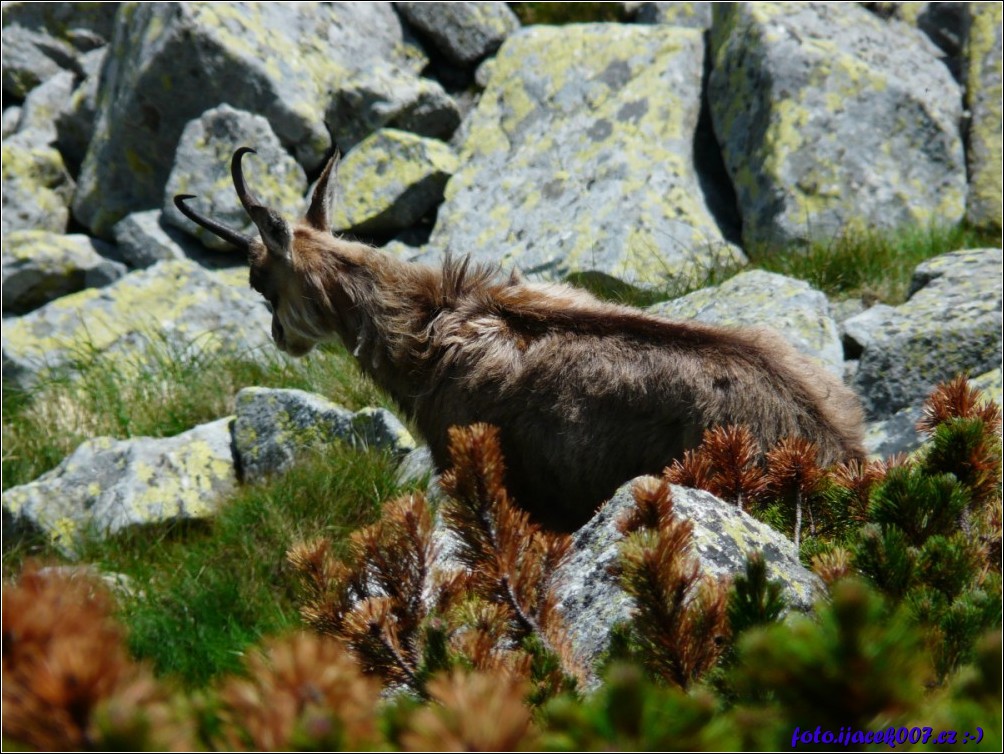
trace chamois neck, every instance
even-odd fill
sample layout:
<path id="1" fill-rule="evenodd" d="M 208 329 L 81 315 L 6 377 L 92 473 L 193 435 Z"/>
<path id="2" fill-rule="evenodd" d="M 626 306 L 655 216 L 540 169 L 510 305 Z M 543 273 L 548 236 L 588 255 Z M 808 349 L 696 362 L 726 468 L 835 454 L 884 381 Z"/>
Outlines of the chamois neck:
<path id="1" fill-rule="evenodd" d="M 379 250 L 368 248 L 359 258 L 360 265 L 350 274 L 354 289 L 351 295 L 353 302 L 347 321 L 349 332 L 345 340 L 364 372 L 386 391 L 409 413 L 414 409 L 415 399 L 427 389 L 427 378 L 431 377 L 431 368 L 425 357 L 432 333 L 432 323 L 444 304 L 444 274 L 442 270 L 401 260 Z"/>

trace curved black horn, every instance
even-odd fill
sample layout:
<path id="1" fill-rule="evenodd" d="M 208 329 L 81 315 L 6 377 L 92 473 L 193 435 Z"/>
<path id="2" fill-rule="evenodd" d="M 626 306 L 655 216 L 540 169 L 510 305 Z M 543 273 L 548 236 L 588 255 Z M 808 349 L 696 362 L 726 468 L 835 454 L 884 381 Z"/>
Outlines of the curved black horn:
<path id="1" fill-rule="evenodd" d="M 244 178 L 241 166 L 241 160 L 244 154 L 250 153 L 256 154 L 255 150 L 247 147 L 241 147 L 234 154 L 232 158 L 231 167 L 232 178 L 238 197 L 246 211 L 255 219 L 255 210 L 259 209 L 263 206 L 250 191 Z"/>
<path id="2" fill-rule="evenodd" d="M 184 203 L 188 200 L 196 197 L 185 193 L 174 196 L 174 205 L 189 219 L 245 252 L 249 252 L 253 239 L 249 236 L 242 234 L 198 213 Z"/>

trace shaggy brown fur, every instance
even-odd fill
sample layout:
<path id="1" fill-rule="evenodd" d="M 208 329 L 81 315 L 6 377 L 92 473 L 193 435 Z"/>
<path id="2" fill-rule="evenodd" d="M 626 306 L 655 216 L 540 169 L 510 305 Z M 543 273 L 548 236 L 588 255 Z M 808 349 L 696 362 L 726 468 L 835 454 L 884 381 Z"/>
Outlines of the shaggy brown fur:
<path id="1" fill-rule="evenodd" d="M 320 341 L 339 337 L 357 358 L 361 367 L 415 419 L 441 471 L 447 463 L 447 429 L 482 421 L 499 426 L 508 469 L 507 484 L 516 500 L 546 526 L 567 531 L 578 527 L 625 481 L 644 473 L 657 473 L 699 442 L 706 427 L 739 422 L 750 427 L 764 450 L 787 435 L 807 438 L 819 446 L 821 464 L 862 457 L 862 413 L 855 395 L 835 377 L 768 332 L 669 321 L 628 307 L 600 302 L 587 293 L 561 284 L 531 284 L 461 260 L 447 260 L 440 269 L 408 263 L 366 245 L 336 239 L 328 229 L 328 186 L 333 160 L 318 183 L 306 221 L 291 226 L 248 194 L 240 170 L 241 149 L 234 158 L 235 185 L 264 240 L 246 239 L 251 265 L 251 284 L 273 305 L 273 337 L 280 349 L 302 356 Z M 207 223 L 185 207 L 192 219 Z"/>

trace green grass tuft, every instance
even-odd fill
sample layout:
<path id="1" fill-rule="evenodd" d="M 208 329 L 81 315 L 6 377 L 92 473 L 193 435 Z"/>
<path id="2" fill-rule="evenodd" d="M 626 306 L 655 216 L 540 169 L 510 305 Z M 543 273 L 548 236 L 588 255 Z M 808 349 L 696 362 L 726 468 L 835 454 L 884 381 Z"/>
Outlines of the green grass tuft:
<path id="1" fill-rule="evenodd" d="M 628 20 L 628 14 L 623 3 L 611 2 L 517 2 L 509 4 L 523 25 L 540 24 L 561 25 L 573 23 L 581 23 L 624 22 Z"/>
<path id="2" fill-rule="evenodd" d="M 244 487 L 211 521 L 138 528 L 85 548 L 82 561 L 95 563 L 104 571 L 127 574 L 134 592 L 121 600 L 121 618 L 129 630 L 129 646 L 136 657 L 151 661 L 157 673 L 173 676 L 189 687 L 203 686 L 221 673 L 238 671 L 246 648 L 266 637 L 300 625 L 291 585 L 294 581 L 285 574 L 285 552 L 296 542 L 323 535 L 342 547 L 350 532 L 375 520 L 382 501 L 396 493 L 395 462 L 383 453 L 358 451 L 340 444 L 303 462 L 282 476 L 263 484 Z"/>
<path id="3" fill-rule="evenodd" d="M 910 228 L 894 232 L 866 231 L 848 231 L 833 238 L 814 241 L 807 247 L 794 247 L 780 250 L 767 247 L 748 249 L 752 267 L 782 274 L 806 281 L 833 299 L 858 298 L 868 305 L 879 302 L 891 305 L 900 304 L 906 300 L 913 271 L 918 264 L 933 257 L 956 250 L 1000 246 L 1001 237 L 963 226 L 953 227 Z"/>

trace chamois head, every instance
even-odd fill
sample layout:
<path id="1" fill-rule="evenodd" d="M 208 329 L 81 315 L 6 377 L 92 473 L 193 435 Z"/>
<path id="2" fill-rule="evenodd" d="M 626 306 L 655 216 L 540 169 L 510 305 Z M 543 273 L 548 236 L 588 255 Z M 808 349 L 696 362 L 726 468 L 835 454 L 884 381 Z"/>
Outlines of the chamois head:
<path id="1" fill-rule="evenodd" d="M 302 220 L 291 224 L 275 210 L 263 205 L 248 188 L 240 165 L 243 155 L 255 151 L 244 146 L 234 153 L 231 164 L 231 173 L 238 198 L 259 231 L 260 238 L 245 235 L 200 214 L 185 204 L 194 195 L 176 195 L 173 202 L 185 216 L 248 254 L 251 286 L 268 300 L 272 313 L 272 337 L 278 347 L 293 356 L 304 356 L 319 342 L 337 335 L 351 345 L 355 328 L 351 322 L 354 296 L 351 272 L 360 262 L 361 246 L 335 239 L 330 230 L 331 179 L 338 156 L 332 157 L 317 182 L 308 210 Z"/>

